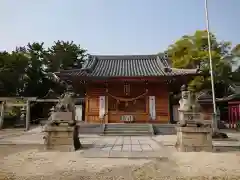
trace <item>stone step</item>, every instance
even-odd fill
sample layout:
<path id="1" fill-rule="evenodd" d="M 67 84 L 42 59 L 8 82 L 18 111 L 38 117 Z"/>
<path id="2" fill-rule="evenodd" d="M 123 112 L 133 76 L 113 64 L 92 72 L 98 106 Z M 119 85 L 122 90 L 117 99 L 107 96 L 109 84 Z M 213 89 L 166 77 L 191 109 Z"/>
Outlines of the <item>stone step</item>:
<path id="1" fill-rule="evenodd" d="M 136 135 L 152 135 L 152 130 L 150 125 L 148 124 L 107 124 L 105 127 L 104 134 L 107 135 L 123 135 L 127 136 Z"/>
<path id="2" fill-rule="evenodd" d="M 149 126 L 149 124 L 146 124 L 142 125 L 143 124 L 139 125 L 125 124 L 121 125 L 123 124 L 116 125 L 118 124 L 106 124 L 110 127 L 142 127 Z"/>
<path id="3" fill-rule="evenodd" d="M 138 127 L 127 127 L 129 128 L 119 127 L 121 128 L 116 127 L 112 128 L 114 127 L 105 127 L 106 130 L 126 130 L 124 129 L 133 130 L 149 130 L 149 127 L 140 127 L 142 128 Z"/>
<path id="4" fill-rule="evenodd" d="M 108 127 L 147 127 L 150 125 L 134 125 L 136 126 L 130 125 L 109 125 L 107 124 Z"/>
<path id="5" fill-rule="evenodd" d="M 143 133 L 145 134 L 141 133 L 142 134 L 138 133 L 134 134 L 135 133 L 122 133 L 124 134 L 120 133 L 122 134 L 116 133 L 112 133 L 108 134 L 109 133 L 103 135 L 106 136 L 152 136 L 152 134 L 150 133 Z"/>
<path id="6" fill-rule="evenodd" d="M 106 131 L 108 132 L 104 132 L 104 135 L 109 135 L 124 136 L 134 136 L 149 135 L 153 135 L 149 132 L 147 131 L 140 131 L 142 132 L 136 131 L 137 132 L 129 131 L 124 131 L 120 132 L 110 131 L 112 132 Z"/>
<path id="7" fill-rule="evenodd" d="M 121 130 L 123 131 L 116 130 L 118 131 L 114 130 L 106 130 L 108 131 L 104 131 L 108 133 L 114 132 L 121 133 L 129 133 L 127 132 L 136 133 L 145 133 L 145 132 L 149 133 L 149 131 L 148 130 L 142 131 L 144 130 L 139 131 L 141 130 L 136 131 L 130 130 Z"/>
<path id="8" fill-rule="evenodd" d="M 134 127 L 144 127 L 150 125 L 148 124 L 134 124 L 130 123 L 132 124 L 128 123 L 130 124 L 106 124 L 110 127 L 131 127 L 129 126 Z"/>
<path id="9" fill-rule="evenodd" d="M 150 125 L 146 123 L 145 124 L 131 123 L 123 123 L 125 124 L 121 123 L 117 124 L 118 123 L 109 123 L 106 125 L 111 126 L 146 126 Z"/>
<path id="10" fill-rule="evenodd" d="M 120 127 L 122 126 L 118 127 L 117 126 L 115 127 L 108 126 L 106 125 L 105 127 L 111 129 L 111 128 L 115 129 L 113 128 L 122 129 L 146 129 L 150 127 L 148 126 L 141 127 L 135 126 L 137 127 L 132 126 L 128 127 Z"/>
<path id="11" fill-rule="evenodd" d="M 115 132 L 119 133 L 126 132 L 133 132 L 133 133 L 137 132 L 141 133 L 142 132 L 150 132 L 150 130 L 133 130 L 126 129 L 122 130 L 105 130 L 105 132 Z"/>

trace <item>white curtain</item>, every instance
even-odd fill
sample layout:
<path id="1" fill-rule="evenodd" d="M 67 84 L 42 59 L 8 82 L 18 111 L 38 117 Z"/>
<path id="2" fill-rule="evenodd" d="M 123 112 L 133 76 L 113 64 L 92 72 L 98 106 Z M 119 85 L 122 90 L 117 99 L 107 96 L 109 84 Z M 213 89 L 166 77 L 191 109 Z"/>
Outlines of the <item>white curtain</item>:
<path id="1" fill-rule="evenodd" d="M 75 105 L 75 120 L 80 121 L 82 121 L 82 105 Z"/>
<path id="2" fill-rule="evenodd" d="M 105 110 L 105 96 L 100 96 L 99 99 L 99 118 L 104 118 Z"/>
<path id="3" fill-rule="evenodd" d="M 155 96 L 149 96 L 149 110 L 151 119 L 154 120 L 156 119 L 156 115 L 155 102 Z"/>

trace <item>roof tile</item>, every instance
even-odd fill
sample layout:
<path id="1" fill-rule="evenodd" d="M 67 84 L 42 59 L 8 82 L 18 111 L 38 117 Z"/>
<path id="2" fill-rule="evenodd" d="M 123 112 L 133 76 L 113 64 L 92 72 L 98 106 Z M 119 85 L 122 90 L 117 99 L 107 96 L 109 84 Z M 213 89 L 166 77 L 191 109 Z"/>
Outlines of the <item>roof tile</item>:
<path id="1" fill-rule="evenodd" d="M 166 60 L 165 56 L 155 55 L 122 55 L 118 56 L 89 56 L 88 60 L 84 64 L 82 69 L 74 70 L 63 70 L 55 75 L 62 76 L 76 76 L 99 77 L 147 77 L 168 76 L 174 76 L 190 74 L 196 74 L 196 69 L 180 69 L 172 68 L 168 65 L 168 61 Z"/>

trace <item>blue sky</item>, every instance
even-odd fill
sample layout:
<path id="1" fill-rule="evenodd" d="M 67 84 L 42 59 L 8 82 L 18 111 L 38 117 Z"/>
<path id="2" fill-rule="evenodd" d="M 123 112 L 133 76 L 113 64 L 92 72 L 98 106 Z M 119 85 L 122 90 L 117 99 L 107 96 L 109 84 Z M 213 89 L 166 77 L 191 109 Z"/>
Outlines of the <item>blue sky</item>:
<path id="1" fill-rule="evenodd" d="M 88 50 L 92 54 L 152 54 L 163 51 L 172 43 L 183 35 L 192 33 L 196 30 L 205 28 L 204 0 L 43 0 L 39 1 L 35 0 L 0 0 L 0 18 L 1 22 L 0 37 L 0 50 L 12 50 L 17 46 L 23 45 L 34 41 L 45 42 L 46 46 L 50 46 L 54 40 L 72 40 Z M 237 18 L 240 17 L 240 0 L 209 0 L 209 13 L 211 25 L 211 31 L 215 33 L 220 40 L 228 40 L 236 44 L 240 41 L 240 25 Z"/>

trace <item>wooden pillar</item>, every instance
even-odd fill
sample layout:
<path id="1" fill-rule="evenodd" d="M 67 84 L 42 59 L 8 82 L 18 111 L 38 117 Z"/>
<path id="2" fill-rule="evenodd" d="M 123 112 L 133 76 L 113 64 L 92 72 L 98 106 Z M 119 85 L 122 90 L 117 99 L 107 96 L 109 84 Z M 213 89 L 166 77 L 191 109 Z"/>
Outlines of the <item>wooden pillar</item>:
<path id="1" fill-rule="evenodd" d="M 85 123 L 86 123 L 90 122 L 88 120 L 88 111 L 89 101 L 88 103 L 89 100 L 87 94 L 85 97 Z"/>
<path id="2" fill-rule="evenodd" d="M 1 104 L 1 108 L 0 117 L 0 129 L 2 129 L 3 128 L 4 116 L 5 105 L 5 101 L 4 100 Z"/>
<path id="3" fill-rule="evenodd" d="M 146 110 L 147 115 L 148 113 L 148 119 L 147 117 L 145 123 L 152 123 L 150 118 L 149 103 L 149 90 L 148 81 L 145 81 L 145 89 L 146 93 L 147 93 L 145 97 L 146 107 L 145 106 Z"/>
<path id="4" fill-rule="evenodd" d="M 109 104 L 108 106 L 109 101 L 108 92 L 108 82 L 105 82 L 105 112 L 104 123 L 107 124 L 108 124 L 109 118 L 108 108 Z"/>
<path id="5" fill-rule="evenodd" d="M 174 122 L 173 110 L 172 99 L 172 93 L 169 93 L 168 102 L 168 112 L 169 120 L 169 124 L 173 124 Z"/>
<path id="6" fill-rule="evenodd" d="M 26 105 L 26 131 L 29 130 L 30 120 L 30 102 L 31 101 L 27 100 Z"/>

